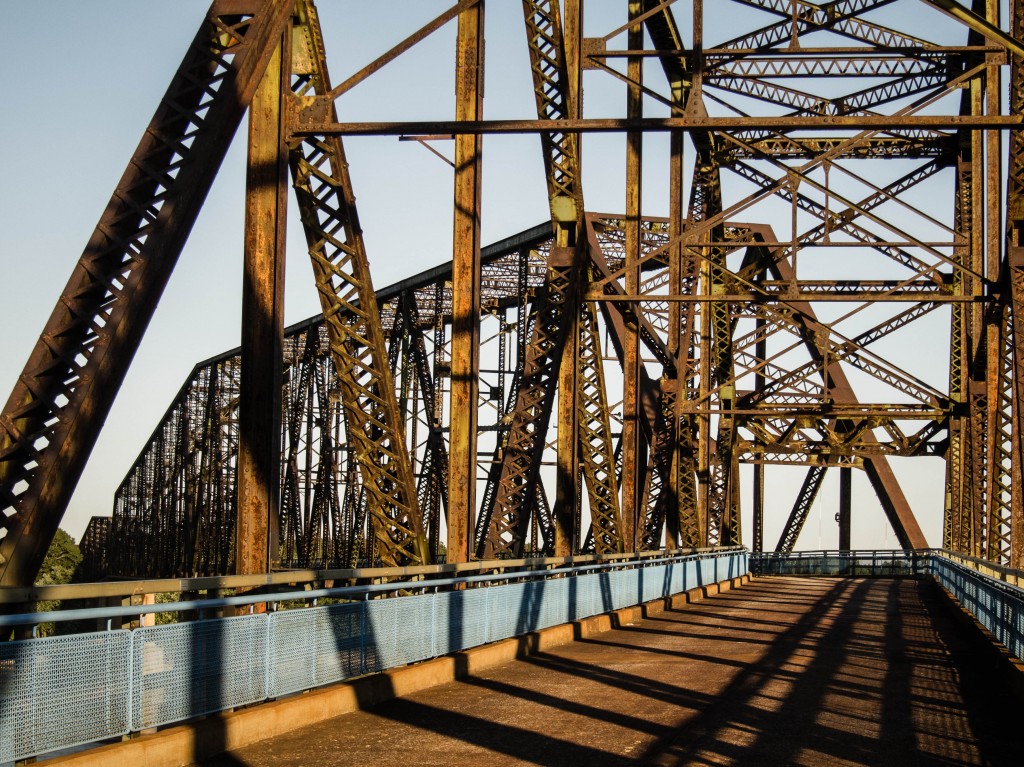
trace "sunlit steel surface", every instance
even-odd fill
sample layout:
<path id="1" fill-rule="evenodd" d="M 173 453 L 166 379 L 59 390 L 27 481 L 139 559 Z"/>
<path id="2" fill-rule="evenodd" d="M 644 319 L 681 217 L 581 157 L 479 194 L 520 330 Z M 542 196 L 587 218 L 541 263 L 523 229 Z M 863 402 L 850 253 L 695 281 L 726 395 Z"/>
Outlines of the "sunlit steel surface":
<path id="1" fill-rule="evenodd" d="M 483 0 L 459 2 L 334 88 L 314 6 L 216 1 L 96 234 L 117 246 L 104 256 L 91 244 L 0 419 L 1 583 L 26 582 L 42 557 L 163 284 L 235 126 L 281 40 L 281 127 L 325 318 L 289 334 L 285 344 L 279 505 L 269 479 L 238 474 L 238 359 L 230 354 L 197 370 L 117 496 L 110 563 L 117 572 L 214 573 L 235 569 L 233 537 L 251 534 L 236 516 L 240 483 L 258 483 L 270 537 L 266 565 L 430 562 L 446 548 L 455 558 L 624 551 L 740 542 L 743 465 L 753 463 L 754 549 L 762 548 L 768 464 L 806 465 L 807 475 L 776 548 L 791 551 L 829 468 L 864 471 L 901 546 L 921 549 L 925 539 L 888 460 L 936 455 L 946 460 L 943 547 L 1017 567 L 1024 556 L 1022 493 L 1024 230 L 1021 44 L 1024 14 L 1018 4 L 916 3 L 917 15 L 888 0 L 734 0 L 624 3 L 623 26 L 587 38 L 583 0 L 522 2 L 537 115 L 490 121 L 481 110 Z M 374 300 L 342 143 L 344 135 L 456 136 L 456 231 L 453 267 Z M 459 28 L 456 121 L 342 122 L 336 98 L 456 18 Z M 482 264 L 479 247 L 481 135 L 534 132 L 542 138 L 551 226 Z M 579 150 L 589 133 L 625 134 L 624 213 L 603 216 L 586 211 L 583 164 L 607 161 Z M 658 219 L 643 208 L 645 134 L 668 132 L 669 215 Z M 598 77 L 626 83 L 622 115 L 587 115 L 583 92 Z M 202 77 L 229 77 L 234 87 L 196 87 L 195 58 L 211 50 L 225 62 Z M 710 20 L 743 7 L 741 35 L 713 40 Z M 479 274 L 479 291 L 450 290 Z M 181 159 L 202 152 L 201 174 Z M 153 260 L 158 278 L 137 270 Z"/>

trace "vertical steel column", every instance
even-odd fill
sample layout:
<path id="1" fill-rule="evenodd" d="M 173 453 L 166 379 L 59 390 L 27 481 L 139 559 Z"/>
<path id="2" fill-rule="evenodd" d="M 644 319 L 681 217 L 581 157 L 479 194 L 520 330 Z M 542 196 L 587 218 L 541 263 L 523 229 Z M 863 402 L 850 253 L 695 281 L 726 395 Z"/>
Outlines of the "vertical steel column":
<path id="1" fill-rule="evenodd" d="M 683 291 L 682 265 L 683 247 L 679 236 L 685 224 L 684 163 L 684 131 L 674 130 L 670 133 L 669 232 L 676 241 L 669 250 L 669 294 L 680 295 Z M 667 503 L 662 504 L 665 528 L 665 546 L 669 549 L 679 548 L 681 539 L 678 508 L 680 503 L 679 472 L 672 469 L 676 462 L 673 457 L 677 450 L 676 432 L 679 427 L 674 400 L 664 419 L 665 435 L 670 444 L 667 476 L 662 477 L 662 494 L 666 494 Z M 674 396 L 685 398 L 688 372 L 689 339 L 683 337 L 684 328 L 689 329 L 689 323 L 683 323 L 683 312 L 692 312 L 693 304 L 682 305 L 674 300 L 669 306 L 667 351 L 676 362 L 676 378 L 667 384 L 675 387 Z M 676 80 L 670 84 L 672 89 L 673 116 L 681 115 L 685 100 L 682 80 Z M 662 398 L 668 396 L 663 391 Z"/>
<path id="2" fill-rule="evenodd" d="M 470 531 L 473 527 L 476 508 L 476 447 L 479 400 L 480 250 L 481 136 L 460 133 L 455 139 L 455 185 L 452 281 L 452 315 L 449 480 L 450 501 L 447 523 L 448 562 L 468 562 L 470 555 Z M 484 5 L 483 0 L 459 13 L 456 52 L 456 120 L 482 120 L 483 92 Z"/>
<path id="3" fill-rule="evenodd" d="M 852 468 L 844 465 L 839 468 L 839 509 L 837 517 L 839 528 L 839 541 L 838 548 L 842 551 L 851 551 L 852 481 Z"/>
<path id="4" fill-rule="evenodd" d="M 1013 493 L 1011 499 L 1009 567 L 1018 569 L 1024 567 L 1024 479 L 1024 194 L 1019 182 L 1024 179 L 1024 155 L 1011 158 L 1011 173 L 1017 173 L 1016 179 L 1011 174 L 1011 180 L 1016 188 L 1008 191 L 1009 198 L 1008 213 L 1008 270 L 1009 274 L 1012 327 L 1012 419 L 1011 472 Z M 1011 96 L 1019 105 L 1021 94 L 1019 90 Z M 1019 152 L 1021 148 L 1020 139 L 1014 139 L 1014 148 Z"/>
<path id="5" fill-rule="evenodd" d="M 696 381 L 694 333 L 698 318 L 698 302 L 687 302 L 682 305 L 671 302 L 669 327 L 670 342 L 676 345 L 669 355 L 675 364 L 660 394 L 662 414 L 666 420 L 666 436 L 670 436 L 672 448 L 669 459 L 668 481 L 662 486 L 666 491 L 666 530 L 675 527 L 680 547 L 704 546 L 707 541 L 706 519 L 698 506 L 696 424 L 694 413 L 694 385 Z M 700 75 L 692 70 L 691 61 L 699 69 L 700 64 L 687 53 L 684 42 L 670 9 L 656 0 L 644 0 L 644 11 L 651 14 L 644 21 L 655 47 L 663 54 L 658 57 L 671 89 L 674 116 L 684 116 L 688 110 L 701 108 Z M 679 295 L 695 294 L 698 290 L 699 266 L 692 248 L 680 238 L 687 225 L 684 213 L 684 131 L 677 131 L 671 137 L 670 231 L 678 242 L 669 250 L 670 292 Z M 710 146 L 710 134 L 705 131 L 690 131 L 691 137 L 698 148 Z M 695 25 L 695 39 L 699 41 L 701 35 L 699 25 Z M 702 217 L 691 212 L 691 224 Z"/>
<path id="6" fill-rule="evenodd" d="M 1010 133 L 1009 142 L 1006 193 L 1006 270 L 1008 278 L 1012 341 L 1012 439 L 1011 445 L 1012 483 L 1009 567 L 1024 568 L 1024 130 Z M 1024 64 L 1019 57 L 1012 57 L 1009 96 L 1009 114 L 1024 114 Z M 1024 34 L 1024 2 L 1017 0 L 1010 7 L 1010 33 L 1018 40 Z"/>
<path id="7" fill-rule="evenodd" d="M 546 517 L 539 471 L 567 334 L 575 319 L 583 243 L 578 242 L 583 223 L 582 197 L 578 182 L 577 135 L 566 132 L 541 133 L 551 215 L 556 237 L 549 253 L 544 285 L 536 292 L 533 308 L 533 324 L 517 388 L 512 419 L 494 497 L 494 512 L 489 512 L 486 538 L 477 545 L 485 558 L 508 553 L 519 557 L 529 536 L 534 510 L 547 533 L 544 546 L 553 548 L 554 529 Z M 564 119 L 569 112 L 566 68 L 559 3 L 548 0 L 522 0 L 538 116 L 542 119 Z"/>
<path id="8" fill-rule="evenodd" d="M 567 307 L 565 320 L 569 325 L 561 358 L 558 382 L 557 460 L 556 501 L 553 515 L 555 528 L 554 555 L 566 556 L 577 552 L 581 532 L 577 527 L 577 510 L 580 506 L 578 477 L 580 472 L 578 403 L 579 385 L 578 345 L 580 304 L 577 292 L 574 297 L 575 306 Z M 566 110 L 569 120 L 582 118 L 581 98 L 582 72 L 581 50 L 583 22 L 581 0 L 567 0 L 564 7 L 563 44 L 565 60 L 567 101 Z M 581 140 L 576 138 L 576 164 L 580 163 Z"/>
<path id="9" fill-rule="evenodd" d="M 971 306 L 970 343 L 969 351 L 971 368 L 970 403 L 972 415 L 971 450 L 970 455 L 972 460 L 970 476 L 973 480 L 971 490 L 971 536 L 969 552 L 972 556 L 984 556 L 986 552 L 986 535 L 988 499 L 991 489 L 989 457 L 989 435 L 992 427 L 989 422 L 987 369 L 988 365 L 987 327 L 984 302 L 985 284 L 980 276 L 972 279 L 972 295 L 979 299 Z M 970 268 L 978 275 L 986 275 L 985 199 L 986 185 L 984 146 L 981 131 L 971 131 L 971 188 L 970 199 L 972 222 L 970 237 Z M 984 83 L 979 76 L 969 80 L 970 115 L 979 116 L 984 113 Z"/>
<path id="10" fill-rule="evenodd" d="M 627 321 L 624 341 L 622 454 L 621 509 L 623 524 L 622 535 L 626 551 L 635 551 L 637 547 L 637 530 L 641 508 L 641 477 L 645 463 L 639 420 L 640 351 L 638 317 L 641 308 L 636 304 L 632 321 Z M 629 131 L 626 135 L 625 261 L 625 283 L 627 295 L 636 296 L 640 291 L 640 261 L 641 255 L 640 218 L 642 214 L 642 151 L 643 135 L 641 131 Z M 630 55 L 627 60 L 627 119 L 642 118 L 642 98 L 643 58 Z M 643 25 L 638 21 L 628 29 L 626 46 L 631 50 L 643 49 Z M 640 0 L 630 0 L 628 7 L 629 20 L 637 19 L 642 13 Z"/>
<path id="11" fill-rule="evenodd" d="M 699 334 L 698 387 L 695 418 L 695 442 L 693 450 L 696 480 L 696 518 L 700 527 L 700 545 L 708 545 L 712 527 L 712 489 L 711 462 L 712 456 L 710 410 L 712 391 L 712 358 L 714 338 L 714 312 L 708 300 L 713 293 L 712 248 L 700 248 L 705 257 L 700 260 L 697 270 L 698 293 L 702 300 L 699 309 Z M 695 226 L 716 216 L 721 210 L 718 168 L 712 155 L 712 138 L 709 134 L 697 149 L 691 192 L 690 215 L 690 227 Z M 703 0 L 695 0 L 693 14 L 693 52 L 694 60 L 692 109 L 702 108 L 703 44 Z M 714 240 L 719 226 L 703 233 L 702 240 Z M 697 243 L 690 243 L 692 247 L 697 247 Z"/>
<path id="12" fill-rule="evenodd" d="M 752 532 L 753 538 L 752 551 L 756 553 L 763 552 L 764 489 L 763 479 L 764 465 L 759 461 L 753 464 L 753 509 Z"/>
<path id="13" fill-rule="evenodd" d="M 760 461 L 756 461 L 753 466 L 753 552 L 763 552 L 764 518 L 764 464 Z M 766 384 L 762 363 L 767 359 L 767 340 L 765 332 L 766 321 L 759 315 L 755 322 L 755 330 L 757 337 L 755 345 L 755 357 L 759 363 L 754 378 L 754 387 L 757 394 L 763 392 Z"/>
<path id="14" fill-rule="evenodd" d="M 1012 440 L 1011 418 L 1007 412 L 1012 403 L 1011 384 L 1004 375 L 1006 354 L 1005 335 L 1008 331 L 1007 297 L 1001 288 L 998 300 L 987 314 L 985 343 L 987 348 L 986 370 L 988 418 L 987 471 L 988 479 L 986 539 L 986 558 L 1005 565 L 1010 557 L 1010 536 L 1011 496 L 1013 492 L 1009 451 Z M 990 284 L 998 284 L 1001 279 L 1001 257 L 1004 231 L 1000 225 L 1001 209 L 1004 201 L 1001 182 L 1002 140 L 1001 131 L 984 131 L 985 159 L 985 202 L 986 276 Z M 1000 61 L 995 54 L 987 54 L 984 74 L 984 114 L 999 115 L 1001 111 L 1000 99 L 1002 90 Z M 1000 21 L 1000 0 L 985 0 L 985 16 L 997 29 Z"/>
<path id="15" fill-rule="evenodd" d="M 284 62 L 290 60 L 290 35 L 284 35 L 266 70 L 253 99 L 249 117 L 241 341 L 241 370 L 239 415 L 238 494 L 235 533 L 235 572 L 239 574 L 266 573 L 278 558 L 276 526 L 280 502 L 281 387 L 283 347 L 285 237 L 288 175 L 281 108 L 286 79 Z"/>
<path id="16" fill-rule="evenodd" d="M 960 406 L 961 414 L 951 419 L 949 445 L 946 456 L 946 481 L 944 508 L 943 547 L 960 552 L 966 552 L 968 547 L 964 536 L 967 529 L 969 485 L 962 480 L 969 475 L 970 416 L 968 391 L 969 387 L 970 306 L 957 301 L 951 308 L 949 375 L 949 397 L 952 404 Z M 956 175 L 954 217 L 954 242 L 953 257 L 958 266 L 969 265 L 969 233 L 971 229 L 970 181 L 971 165 L 964 156 L 969 150 L 961 139 L 960 156 L 954 169 Z M 958 268 L 953 268 L 953 293 L 959 298 L 970 294 L 970 279 Z"/>

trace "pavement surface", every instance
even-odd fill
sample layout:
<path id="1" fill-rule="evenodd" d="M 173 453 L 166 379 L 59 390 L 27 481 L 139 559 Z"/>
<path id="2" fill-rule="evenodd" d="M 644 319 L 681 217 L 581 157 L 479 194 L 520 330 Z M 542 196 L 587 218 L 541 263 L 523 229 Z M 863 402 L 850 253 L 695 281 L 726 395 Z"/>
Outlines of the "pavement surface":
<path id="1" fill-rule="evenodd" d="M 977 651 L 979 638 L 954 621 L 934 583 L 907 579 L 761 578 L 741 587 L 611 631 L 360 712 L 348 714 L 203 762 L 204 767 L 376 766 L 525 765 L 865 765 L 1023 765 L 1024 729 L 1016 700 L 986 654 Z"/>

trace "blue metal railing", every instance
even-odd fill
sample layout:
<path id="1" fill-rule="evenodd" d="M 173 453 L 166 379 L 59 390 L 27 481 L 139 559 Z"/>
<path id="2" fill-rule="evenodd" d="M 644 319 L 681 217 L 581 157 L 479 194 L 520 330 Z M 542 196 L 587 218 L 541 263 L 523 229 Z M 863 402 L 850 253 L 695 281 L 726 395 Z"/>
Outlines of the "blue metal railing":
<path id="1" fill-rule="evenodd" d="M 653 600 L 748 573 L 747 551 L 732 550 L 545 570 L 324 589 L 170 603 L 2 616 L 0 625 L 29 625 L 48 621 L 122 618 L 147 613 L 221 609 L 259 603 L 301 600 L 302 607 L 232 617 L 0 643 L 0 764 L 254 703 Z M 387 599 L 373 598 L 398 591 L 419 593 Z M 340 603 L 318 605 L 316 600 L 328 598 Z"/>
<path id="2" fill-rule="evenodd" d="M 943 552 L 930 552 L 929 569 L 941 585 L 951 594 L 1016 658 L 1024 660 L 1024 589 L 982 572 L 972 567 L 962 558 Z"/>
<path id="3" fill-rule="evenodd" d="M 764 552 L 750 554 L 751 573 L 755 575 L 796 575 L 862 577 L 882 577 L 909 576 L 921 574 L 925 565 L 921 558 L 926 552 L 895 550 L 861 550 L 857 551 L 799 551 L 787 553 Z"/>
<path id="4" fill-rule="evenodd" d="M 757 575 L 880 577 L 931 575 L 1015 657 L 1024 660 L 1024 587 L 1024 573 L 974 558 L 943 550 L 927 549 L 915 551 L 805 551 L 788 553 L 751 553 L 750 558 L 751 573 Z"/>
<path id="5" fill-rule="evenodd" d="M 141 605 L 0 616 L 0 625 L 29 625 L 49 621 L 106 619 L 114 624 L 149 613 L 193 611 L 210 616 L 220 610 L 269 602 L 270 612 L 161 625 L 0 643 L 0 764 L 282 696 L 652 600 L 744 574 L 878 577 L 932 575 L 1016 657 L 1024 658 L 1024 600 L 1024 574 L 940 550 L 915 551 L 795 552 L 788 555 L 756 554 L 733 550 L 568 567 L 376 584 Z M 390 599 L 377 598 L 400 591 L 410 594 Z M 283 601 L 302 606 L 277 611 Z"/>

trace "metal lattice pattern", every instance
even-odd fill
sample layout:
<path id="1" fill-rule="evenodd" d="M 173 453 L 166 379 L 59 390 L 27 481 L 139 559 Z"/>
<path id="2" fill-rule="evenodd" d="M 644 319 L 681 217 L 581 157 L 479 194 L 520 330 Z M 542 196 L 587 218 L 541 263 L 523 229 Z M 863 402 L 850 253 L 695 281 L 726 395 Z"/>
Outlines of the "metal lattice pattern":
<path id="1" fill-rule="evenodd" d="M 130 731 L 130 653 L 131 635 L 125 630 L 81 636 L 65 636 L 0 643 L 0 758 L 4 763 L 125 734 Z"/>
<path id="2" fill-rule="evenodd" d="M 820 466 L 813 466 L 808 470 L 781 536 L 775 550 L 778 553 L 788 554 L 792 551 L 797 538 L 811 510 L 812 505 L 820 489 L 825 473 L 825 468 Z"/>
<path id="3" fill-rule="evenodd" d="M 234 527 L 234 488 L 237 466 L 238 353 L 233 352 L 198 365 L 117 493 L 111 535 L 109 573 L 178 576 L 232 572 L 234 542 L 219 532 Z M 284 343 L 282 506 L 279 519 L 278 562 L 285 567 L 342 567 L 373 560 L 373 535 L 343 411 L 337 395 L 337 377 L 324 324 L 320 320 L 301 323 L 288 331 Z M 437 429 L 440 420 L 435 397 L 432 408 L 426 384 L 445 386 L 449 355 L 443 318 L 450 315 L 451 299 L 447 272 L 441 271 L 397 290 L 385 289 L 379 292 L 380 315 L 386 338 L 395 339 L 395 325 L 409 325 L 409 348 L 397 356 L 408 384 L 407 425 L 419 493 L 437 492 L 439 460 L 446 448 Z M 505 401 L 513 397 L 528 331 L 524 298 L 542 282 L 549 226 L 529 231 L 527 241 L 541 247 L 523 250 L 518 240 L 489 249 L 483 271 L 484 299 L 497 305 L 513 300 L 519 311 L 496 325 L 498 332 L 485 347 L 494 360 L 481 379 L 482 409 L 493 412 L 497 391 Z M 509 428 L 504 410 L 482 420 L 483 438 L 492 435 L 500 445 Z M 444 497 L 435 494 L 432 503 L 420 506 L 435 542 Z M 486 323 L 495 321 L 488 311 L 481 319 Z M 504 356 L 488 349 L 504 349 Z M 394 377 L 397 389 L 403 377 Z"/>
<path id="4" fill-rule="evenodd" d="M 429 557 L 401 422 L 386 356 L 386 347 L 371 280 L 343 146 L 339 137 L 312 137 L 303 141 L 291 154 L 294 183 L 332 353 L 338 373 L 337 379 L 354 454 L 357 459 L 368 508 L 374 523 L 376 551 L 386 566 L 428 563 Z M 330 90 L 322 39 L 311 2 L 302 5 L 307 22 L 303 27 L 311 72 L 297 72 L 296 92 L 322 94 Z"/>
<path id="5" fill-rule="evenodd" d="M 529 531 L 529 524 L 536 505 L 540 456 L 544 446 L 558 380 L 558 372 L 572 308 L 575 302 L 576 272 L 572 250 L 563 249 L 549 257 L 546 279 L 535 300 L 532 338 L 527 348 L 499 478 L 495 495 L 494 511 L 486 522 L 487 535 L 477 555 L 485 558 L 522 555 Z"/>
<path id="6" fill-rule="evenodd" d="M 1022 11 L 1017 3 L 959 4 L 942 24 L 917 23 L 886 0 L 749 0 L 699 3 L 684 35 L 669 4 L 646 0 L 624 4 L 626 23 L 601 38 L 580 40 L 580 4 L 524 0 L 523 9 L 538 120 L 471 120 L 340 124 L 335 98 L 471 7 L 455 6 L 332 91 L 315 7 L 303 2 L 215 5 L 13 395 L 0 422 L 0 493 L 4 582 L 24 581 L 53 530 L 138 338 L 228 140 L 277 39 L 287 53 L 281 124 L 324 315 L 286 343 L 279 564 L 422 563 L 438 555 L 447 504 L 449 445 L 452 348 L 480 354 L 478 454 L 492 458 L 460 467 L 457 508 L 476 517 L 475 555 L 500 557 L 550 550 L 570 518 L 581 527 L 558 539 L 578 546 L 589 514 L 591 547 L 660 546 L 666 535 L 683 544 L 739 541 L 741 464 L 757 464 L 754 498 L 763 498 L 765 465 L 808 465 L 817 484 L 829 468 L 863 470 L 901 546 L 921 548 L 925 538 L 888 459 L 933 456 L 947 462 L 943 539 L 957 550 L 1019 565 L 1024 539 L 1021 337 L 1024 148 L 1020 136 Z M 551 234 L 519 237 L 481 273 L 479 327 L 450 327 L 453 305 L 441 268 L 379 301 L 373 290 L 340 136 L 353 134 L 446 136 L 528 131 L 542 137 Z M 123 487 L 112 528 L 112 567 L 169 573 L 220 572 L 232 568 L 238 422 L 233 354 L 198 369 Z M 591 130 L 626 133 L 626 214 L 604 216 L 585 212 L 581 143 Z M 671 132 L 669 220 L 643 215 L 645 130 Z M 583 111 L 583 69 L 627 85 L 626 117 L 590 118 Z M 785 547 L 797 546 L 809 488 L 804 488 L 783 534 Z M 744 12 L 742 34 L 723 22 L 722 5 Z M 942 341 L 943 353 L 923 360 L 920 338 Z M 642 101 L 668 107 L 670 117 L 643 117 Z M 479 222 L 480 203 L 466 195 L 459 210 Z M 220 108 L 220 93 L 238 86 L 241 103 Z M 480 116 L 460 90 L 456 114 Z M 551 424 L 556 401 L 571 424 Z M 68 443 L 66 464 L 51 457 Z M 921 19 L 940 11 L 925 2 Z M 603 335 L 615 352 L 598 352 Z M 1008 81 L 1010 110 L 1000 102 Z"/>
<path id="7" fill-rule="evenodd" d="M 592 536 L 596 553 L 620 553 L 625 550 L 621 535 L 622 525 L 618 486 L 616 479 L 611 430 L 609 423 L 598 324 L 592 305 L 585 304 L 581 314 L 577 366 L 578 383 L 577 408 L 583 471 L 588 486 L 592 524 Z"/>
<path id="8" fill-rule="evenodd" d="M 234 555 L 233 538 L 222 533 L 234 528 L 237 480 L 239 356 L 231 356 L 198 366 L 152 437 L 148 449 L 144 451 L 117 491 L 110 535 L 109 572 L 173 575 L 219 574 L 232 571 Z"/>
<path id="9" fill-rule="evenodd" d="M 538 116 L 542 119 L 558 119 L 570 116 L 567 101 L 567 75 L 562 37 L 562 27 L 559 4 L 550 0 L 523 0 L 524 13 Z M 568 199 L 575 205 L 579 199 L 576 138 L 572 133 L 542 133 L 542 139 L 553 218 L 558 219 L 564 214 L 555 210 L 558 198 Z M 574 207 L 573 219 L 583 211 L 580 207 Z"/>
<path id="10" fill-rule="evenodd" d="M 133 660 L 132 672 L 136 687 L 132 700 L 132 730 L 140 730 L 261 701 L 267 697 L 266 654 L 268 643 L 268 617 L 265 613 L 232 618 L 149 627 L 136 630 L 132 635 Z"/>

